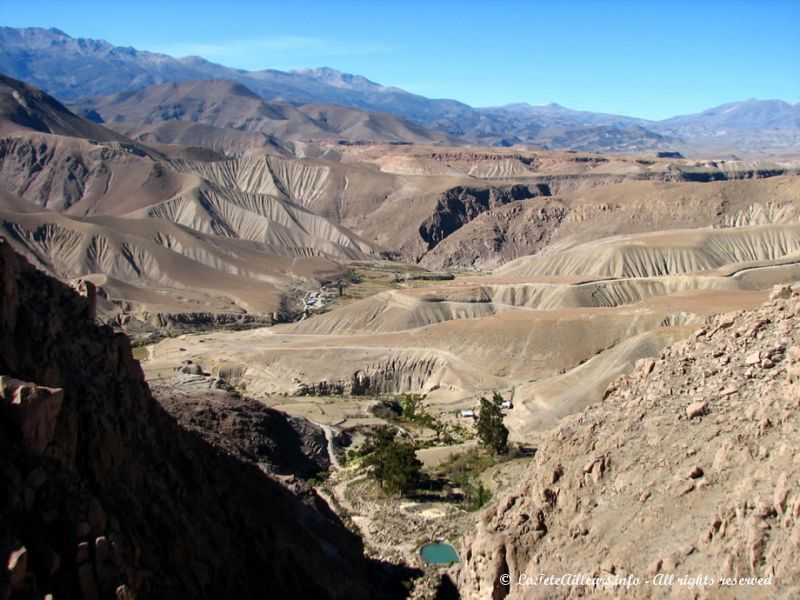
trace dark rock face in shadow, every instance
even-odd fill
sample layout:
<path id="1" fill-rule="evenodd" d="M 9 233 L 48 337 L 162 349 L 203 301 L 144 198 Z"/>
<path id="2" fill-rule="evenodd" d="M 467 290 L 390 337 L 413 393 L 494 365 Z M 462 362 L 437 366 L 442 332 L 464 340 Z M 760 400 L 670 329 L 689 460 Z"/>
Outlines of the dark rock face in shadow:
<path id="1" fill-rule="evenodd" d="M 447 574 L 443 574 L 436 591 L 435 600 L 460 600 L 460 596 L 457 587 L 451 578 Z"/>
<path id="2" fill-rule="evenodd" d="M 535 184 L 529 185 L 517 184 L 504 188 L 491 188 L 481 189 L 458 186 L 445 192 L 438 201 L 434 213 L 423 222 L 419 229 L 420 236 L 428 245 L 429 250 L 464 225 L 490 209 L 512 202 L 551 195 L 548 184 Z"/>
<path id="3" fill-rule="evenodd" d="M 368 563 L 368 570 L 371 587 L 371 600 L 402 600 L 409 596 L 410 587 L 413 580 L 423 575 L 423 570 L 406 565 L 393 563 L 373 558 L 369 558 Z"/>
<path id="4" fill-rule="evenodd" d="M 153 399 L 125 336 L 96 325 L 86 316 L 88 299 L 34 269 L 0 239 L 0 376 L 0 516 L 0 559 L 11 568 L 0 579 L 0 597 L 10 592 L 21 598 L 53 594 L 58 598 L 265 598 L 368 598 L 369 591 L 362 545 L 312 489 L 302 482 L 285 485 L 184 429 Z"/>
<path id="5" fill-rule="evenodd" d="M 226 452 L 275 474 L 309 479 L 330 468 L 325 433 L 320 427 L 303 418 L 290 416 L 277 410 L 272 409 L 257 401 L 222 389 L 183 389 L 178 385 L 171 385 L 167 382 L 152 385 L 152 392 L 160 404 L 174 417 L 183 428 L 197 433 L 213 446 L 223 448 Z"/>

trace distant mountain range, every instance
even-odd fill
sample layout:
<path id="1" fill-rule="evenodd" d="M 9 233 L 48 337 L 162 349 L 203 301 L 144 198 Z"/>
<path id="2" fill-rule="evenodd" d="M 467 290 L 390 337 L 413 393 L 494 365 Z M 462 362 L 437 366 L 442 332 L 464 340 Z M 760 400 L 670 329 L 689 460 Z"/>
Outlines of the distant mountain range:
<path id="1" fill-rule="evenodd" d="M 629 117 L 573 110 L 554 104 L 536 107 L 525 103 L 478 109 L 454 100 L 432 99 L 328 68 L 310 69 L 285 72 L 275 70 L 245 71 L 219 65 L 198 57 L 173 58 L 167 55 L 114 46 L 104 41 L 73 38 L 58 29 L 1 27 L 0 32 L 0 72 L 35 85 L 64 101 L 82 100 L 72 106 L 110 105 L 108 100 L 82 99 L 136 91 L 161 84 L 214 79 L 238 83 L 265 101 L 282 103 L 283 112 L 308 104 L 334 105 L 395 115 L 412 123 L 394 122 L 389 130 L 403 130 L 396 139 L 410 141 L 436 141 L 437 134 L 413 128 L 417 125 L 474 143 L 509 146 L 516 144 L 579 150 L 610 151 L 633 151 L 711 146 L 739 149 L 800 147 L 800 105 L 777 100 L 750 100 L 720 106 L 692 115 L 678 116 L 660 122 Z M 353 113 L 337 117 L 341 121 L 362 123 L 342 138 L 371 140 L 375 133 L 369 117 L 357 117 Z M 312 122 L 317 109 L 299 109 Z M 384 127 L 380 125 L 378 139 L 386 142 Z M 318 122 L 300 135 L 313 135 Z M 322 130 L 326 134 L 336 133 L 336 126 Z"/>
<path id="2" fill-rule="evenodd" d="M 219 143 L 218 149 L 226 154 L 241 154 L 243 150 L 252 149 L 282 141 L 320 141 L 325 140 L 352 143 L 362 141 L 390 143 L 459 143 L 442 132 L 431 130 L 392 114 L 368 111 L 330 104 L 305 104 L 296 106 L 284 101 L 266 101 L 242 84 L 217 79 L 213 80 L 196 80 L 156 85 L 137 91 L 128 91 L 101 97 L 75 100 L 67 104 L 78 114 L 97 123 L 102 123 L 129 136 L 143 141 L 208 147 L 204 140 L 214 135 Z"/>

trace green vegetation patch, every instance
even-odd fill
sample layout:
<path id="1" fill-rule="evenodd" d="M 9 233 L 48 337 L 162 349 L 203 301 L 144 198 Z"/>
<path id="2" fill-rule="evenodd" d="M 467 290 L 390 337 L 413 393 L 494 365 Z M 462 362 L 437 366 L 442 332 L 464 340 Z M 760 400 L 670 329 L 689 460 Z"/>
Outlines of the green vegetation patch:
<path id="1" fill-rule="evenodd" d="M 422 469 L 422 463 L 416 458 L 416 448 L 413 444 L 399 440 L 397 429 L 387 426 L 383 426 L 376 429 L 361 448 L 360 455 L 365 458 L 363 464 L 370 469 L 370 476 L 380 483 L 381 488 L 392 494 L 398 494 L 402 496 L 418 488 L 423 478 Z"/>

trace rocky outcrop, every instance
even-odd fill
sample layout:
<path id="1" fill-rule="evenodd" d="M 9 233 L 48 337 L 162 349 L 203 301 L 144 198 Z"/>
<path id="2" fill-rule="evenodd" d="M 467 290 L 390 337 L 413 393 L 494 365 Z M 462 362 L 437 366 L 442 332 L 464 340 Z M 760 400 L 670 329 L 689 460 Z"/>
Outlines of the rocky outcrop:
<path id="1" fill-rule="evenodd" d="M 362 544 L 305 483 L 283 484 L 254 466 L 186 431 L 152 397 L 126 337 L 88 320 L 89 299 L 35 270 L 0 240 L 0 473 L 0 561 L 7 567 L 0 575 L 0 598 L 40 598 L 49 593 L 58 598 L 366 598 L 367 590 Z"/>
<path id="2" fill-rule="evenodd" d="M 458 378 L 453 376 L 449 357 L 434 351 L 411 350 L 394 352 L 373 362 L 362 366 L 348 376 L 308 382 L 304 381 L 297 383 L 293 395 L 302 396 L 337 396 L 342 395 L 362 396 L 372 394 L 390 394 L 428 392 L 439 388 L 445 380 L 449 383 Z M 342 354 L 343 362 L 346 355 Z"/>
<path id="3" fill-rule="evenodd" d="M 457 576 L 462 598 L 561 598 L 592 593 L 602 597 L 620 597 L 620 588 L 530 585 L 540 575 L 582 574 L 611 578 L 640 577 L 640 584 L 626 589 L 626 598 L 683 597 L 695 592 L 701 597 L 796 597 L 800 591 L 800 566 L 795 558 L 800 547 L 800 475 L 798 447 L 800 372 L 800 298 L 784 286 L 775 290 L 770 301 L 754 312 L 723 315 L 689 339 L 666 348 L 658 359 L 641 359 L 634 374 L 622 377 L 610 386 L 603 401 L 574 416 L 564 419 L 543 444 L 521 485 L 502 495 L 481 515 L 476 533 L 463 543 L 464 564 Z M 752 578 L 749 586 L 721 587 L 720 578 Z M 711 578 L 692 589 L 677 583 L 683 576 Z M 673 585 L 655 586 L 659 574 L 676 575 Z"/>
<path id="4" fill-rule="evenodd" d="M 444 239 L 422 257 L 419 264 L 431 268 L 449 268 L 466 265 L 483 268 L 494 267 L 517 257 L 535 254 L 548 246 L 552 236 L 570 212 L 561 200 L 546 197 L 540 201 L 524 202 L 513 202 L 483 213 Z"/>
<path id="5" fill-rule="evenodd" d="M 55 388 L 40 387 L 0 375 L 0 398 L 4 403 L 4 408 L 23 440 L 34 452 L 43 453 L 52 442 L 55 431 L 57 418 L 63 402 L 63 390 Z"/>
<path id="6" fill-rule="evenodd" d="M 793 173 L 792 169 L 778 166 L 761 168 L 757 166 L 749 166 L 722 164 L 712 161 L 704 163 L 697 163 L 693 165 L 670 165 L 662 178 L 667 181 L 701 182 L 741 180 L 775 177 Z"/>
<path id="7" fill-rule="evenodd" d="M 330 465 L 325 434 L 320 427 L 300 417 L 293 417 L 268 407 L 253 399 L 240 397 L 233 393 L 220 389 L 210 389 L 203 392 L 193 388 L 186 390 L 177 385 L 171 386 L 167 382 L 153 385 L 153 392 L 158 400 L 178 421 L 181 426 L 197 433 L 213 445 L 271 472 L 281 475 L 295 475 L 302 478 L 309 478 L 329 469 Z"/>
<path id="8" fill-rule="evenodd" d="M 518 184 L 503 188 L 486 188 L 482 189 L 459 186 L 446 191 L 439 199 L 432 215 L 427 218 L 420 226 L 419 231 L 421 237 L 427 244 L 429 250 L 467 223 L 473 220 L 479 215 L 492 209 L 509 203 L 541 196 L 550 196 L 550 190 L 547 184 Z"/>

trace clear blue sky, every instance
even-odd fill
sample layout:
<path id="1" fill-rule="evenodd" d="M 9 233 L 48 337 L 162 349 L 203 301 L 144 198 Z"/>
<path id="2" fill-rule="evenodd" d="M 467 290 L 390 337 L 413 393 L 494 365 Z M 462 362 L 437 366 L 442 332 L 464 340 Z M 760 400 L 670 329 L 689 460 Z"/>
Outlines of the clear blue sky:
<path id="1" fill-rule="evenodd" d="M 694 112 L 723 103 L 750 98 L 800 100 L 800 0 L 722 1 L 687 0 L 593 1 L 428 0 L 251 2 L 162 0 L 129 2 L 0 0 L 1 25 L 56 27 L 73 36 L 105 39 L 114 44 L 177 55 L 197 54 L 225 65 L 248 69 L 328 66 L 431 97 L 457 99 L 475 106 L 492 106 L 515 102 L 538 104 L 556 102 L 571 108 L 655 118 Z"/>

